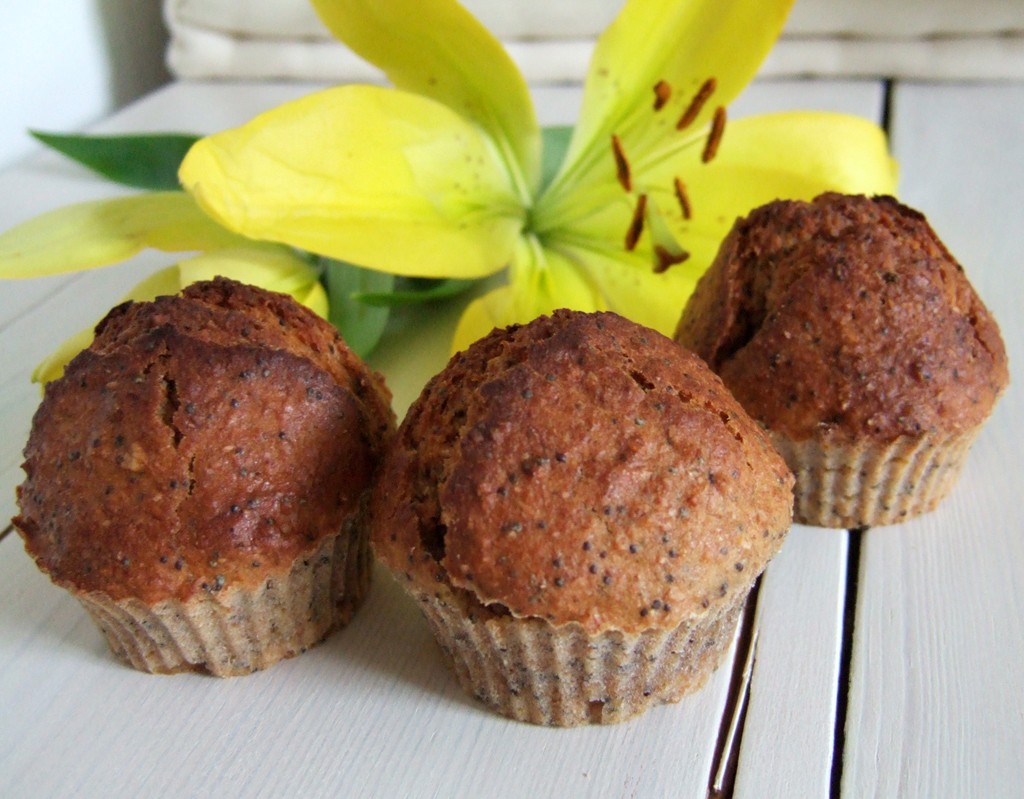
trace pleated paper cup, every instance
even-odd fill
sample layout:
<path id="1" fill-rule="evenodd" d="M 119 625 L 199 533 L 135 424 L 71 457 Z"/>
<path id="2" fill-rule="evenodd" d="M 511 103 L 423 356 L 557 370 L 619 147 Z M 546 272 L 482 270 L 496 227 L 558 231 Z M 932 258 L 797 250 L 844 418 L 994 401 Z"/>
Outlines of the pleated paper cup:
<path id="1" fill-rule="evenodd" d="M 612 630 L 591 635 L 578 623 L 556 626 L 537 618 L 518 618 L 489 610 L 463 592 L 453 592 L 446 587 L 433 593 L 415 595 L 462 688 L 507 717 L 535 724 L 564 727 L 591 724 L 613 724 L 636 717 L 655 705 L 675 702 L 701 688 L 728 652 L 748 590 L 669 630 L 651 629 L 635 635 Z"/>
<path id="2" fill-rule="evenodd" d="M 366 533 L 354 534 L 347 530 L 325 538 L 317 549 L 295 560 L 290 569 L 270 574 L 254 588 L 239 586 L 201 592 L 187 601 L 166 600 L 150 605 L 133 598 L 115 600 L 100 591 L 76 596 L 105 635 L 112 652 L 137 670 L 154 673 L 204 671 L 217 676 L 237 676 L 257 671 L 301 653 L 324 639 L 334 628 L 346 625 L 370 589 L 371 561 Z"/>
<path id="3" fill-rule="evenodd" d="M 845 444 L 812 440 L 795 442 L 773 434 L 773 443 L 796 476 L 794 522 L 814 526 L 849 528 L 900 523 L 935 508 L 956 483 L 970 448 L 980 431 L 973 430 L 951 436 L 902 437 L 888 444 L 865 443 Z"/>

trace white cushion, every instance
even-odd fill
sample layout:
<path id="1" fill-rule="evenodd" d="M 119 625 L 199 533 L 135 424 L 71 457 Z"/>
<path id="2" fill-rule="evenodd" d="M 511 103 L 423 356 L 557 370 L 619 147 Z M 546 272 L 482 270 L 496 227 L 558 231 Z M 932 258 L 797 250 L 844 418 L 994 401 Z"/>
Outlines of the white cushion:
<path id="1" fill-rule="evenodd" d="M 797 0 L 782 38 L 763 66 L 762 75 L 857 76 L 940 79 L 1024 78 L 1024 0 Z M 167 64 L 176 76 L 188 78 L 299 79 L 340 81 L 380 79 L 380 74 L 332 38 L 306 0 L 165 0 L 165 15 L 171 35 Z M 621 0 L 465 0 L 464 4 L 500 38 L 532 84 L 578 82 L 584 77 L 595 37 L 621 7 Z"/>

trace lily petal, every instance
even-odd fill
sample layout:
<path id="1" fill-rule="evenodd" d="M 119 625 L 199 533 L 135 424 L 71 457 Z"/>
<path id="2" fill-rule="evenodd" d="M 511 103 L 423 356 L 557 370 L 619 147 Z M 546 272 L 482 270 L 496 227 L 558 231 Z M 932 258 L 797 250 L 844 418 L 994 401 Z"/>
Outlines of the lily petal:
<path id="1" fill-rule="evenodd" d="M 328 314 L 328 300 L 326 292 L 319 280 L 318 270 L 311 266 L 299 255 L 285 248 L 265 245 L 260 247 L 240 247 L 204 253 L 179 262 L 176 267 L 179 276 L 178 285 L 170 293 L 175 292 L 194 282 L 212 279 L 219 276 L 258 286 L 268 290 L 288 294 L 325 319 Z"/>
<path id="2" fill-rule="evenodd" d="M 717 107 L 727 105 L 748 84 L 779 35 L 793 0 L 630 0 L 599 40 L 588 71 L 581 114 L 562 171 L 551 186 L 551 202 L 573 185 L 615 179 L 615 170 L 610 147 L 612 134 L 619 136 L 630 159 L 639 163 L 650 158 L 652 151 L 704 136 L 703 129 Z M 708 79 L 715 81 L 711 95 L 682 131 L 675 129 Z"/>
<path id="3" fill-rule="evenodd" d="M 757 207 L 777 199 L 808 200 L 827 190 L 853 194 L 894 194 L 897 187 L 897 165 L 889 154 L 885 132 L 873 123 L 856 116 L 825 112 L 788 112 L 749 117 L 730 124 L 717 157 L 709 164 L 701 164 L 699 154 L 688 150 L 675 159 L 655 165 L 647 176 L 656 186 L 672 186 L 673 175 L 688 174 L 687 190 L 693 217 L 686 219 L 669 191 L 655 191 L 661 208 L 674 208 L 665 218 L 683 247 L 692 255 L 687 265 L 702 272 L 712 261 L 718 246 L 737 218 Z M 608 222 L 596 218 L 586 221 L 588 231 Z M 625 224 L 620 210 L 620 228 Z"/>
<path id="4" fill-rule="evenodd" d="M 602 250 L 598 241 L 586 244 L 561 243 L 558 247 L 564 258 L 577 264 L 577 268 L 585 273 L 600 297 L 597 304 L 669 336 L 674 330 L 686 300 L 692 292 L 703 270 L 694 267 L 690 260 L 674 265 L 662 274 L 654 273 L 649 254 L 639 249 L 631 253 L 611 248 Z"/>
<path id="5" fill-rule="evenodd" d="M 830 112 L 787 112 L 750 117 L 733 122 L 726 133 L 718 156 L 711 163 L 691 169 L 690 193 L 695 227 L 704 220 L 723 225 L 723 237 L 737 216 L 774 199 L 809 200 L 826 190 L 855 194 L 894 194 L 897 187 L 897 165 L 888 152 L 886 135 L 880 127 L 860 117 Z M 673 165 L 667 163 L 659 167 L 667 176 Z"/>
<path id="6" fill-rule="evenodd" d="M 514 173 L 519 176 L 524 199 L 536 189 L 540 174 L 540 132 L 525 79 L 498 40 L 487 29 L 457 2 L 442 0 L 312 0 L 315 9 L 332 33 L 361 57 L 381 68 L 396 87 L 435 99 L 479 124 L 494 140 Z"/>
<path id="7" fill-rule="evenodd" d="M 495 328 L 518 323 L 526 323 L 539 316 L 566 307 L 586 311 L 604 310 L 607 306 L 589 278 L 572 259 L 554 251 L 543 249 L 534 238 L 524 238 L 520 243 L 509 277 L 509 284 L 492 290 L 469 303 L 457 326 L 452 345 L 452 353 L 460 351 Z"/>
<path id="8" fill-rule="evenodd" d="M 453 354 L 464 350 L 474 342 L 486 335 L 493 329 L 506 326 L 514 315 L 512 308 L 516 300 L 515 292 L 511 286 L 505 285 L 490 291 L 469 303 L 459 320 L 451 345 L 451 350 Z"/>
<path id="9" fill-rule="evenodd" d="M 77 204 L 58 209 L 34 218 L 0 234 L 0 278 L 26 278 L 60 274 L 113 264 L 124 260 L 149 247 L 172 252 L 217 249 L 242 244 L 245 239 L 224 229 L 202 212 L 191 197 L 181 192 L 159 192 Z"/>
<path id="10" fill-rule="evenodd" d="M 249 238 L 277 241 L 335 259 L 401 275 L 424 277 L 479 277 L 505 267 L 526 215 L 512 188 L 508 174 L 489 141 L 476 126 L 436 101 L 398 90 L 369 86 L 344 86 L 323 91 L 275 108 L 242 127 L 199 140 L 186 157 L 180 172 L 183 184 L 214 219 Z"/>

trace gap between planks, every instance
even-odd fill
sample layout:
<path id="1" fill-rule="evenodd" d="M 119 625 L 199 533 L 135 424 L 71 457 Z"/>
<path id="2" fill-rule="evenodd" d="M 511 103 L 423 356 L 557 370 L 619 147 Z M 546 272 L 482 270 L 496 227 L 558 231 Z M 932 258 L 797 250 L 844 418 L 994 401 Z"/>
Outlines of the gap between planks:
<path id="1" fill-rule="evenodd" d="M 760 576 L 752 588 L 744 608 L 738 628 L 730 681 L 721 719 L 708 782 L 708 799 L 729 799 L 733 793 L 738 758 L 746 714 L 747 701 L 756 653 L 757 628 L 755 623 L 757 602 L 761 583 Z"/>
<path id="2" fill-rule="evenodd" d="M 854 628 L 856 623 L 856 610 L 861 560 L 861 545 L 863 534 L 867 528 L 848 530 L 848 541 L 846 571 L 846 586 L 844 598 L 841 635 L 841 643 L 837 687 L 833 745 L 829 792 L 830 799 L 840 798 L 846 737 L 846 725 L 850 687 L 850 677 L 853 649 Z"/>
<path id="3" fill-rule="evenodd" d="M 708 781 L 707 799 L 731 799 L 734 792 L 739 755 L 741 749 L 751 682 L 757 661 L 758 619 L 756 612 L 761 582 L 759 578 L 752 590 L 739 623 L 731 676 Z M 840 795 L 845 749 L 845 728 L 846 724 L 861 555 L 861 539 L 866 528 L 845 531 L 848 541 L 840 639 L 839 667 L 836 684 L 832 758 L 830 767 L 829 798 L 837 799 Z"/>

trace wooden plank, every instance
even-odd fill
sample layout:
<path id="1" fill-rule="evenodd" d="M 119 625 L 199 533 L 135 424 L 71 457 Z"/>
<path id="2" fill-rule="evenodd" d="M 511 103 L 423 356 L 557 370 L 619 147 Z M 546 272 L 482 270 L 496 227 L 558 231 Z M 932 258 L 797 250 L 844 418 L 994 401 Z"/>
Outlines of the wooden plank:
<path id="1" fill-rule="evenodd" d="M 1024 771 L 1024 696 L 1020 677 L 1024 651 L 1024 529 L 1020 508 L 1020 476 L 1024 471 L 1024 396 L 1018 379 L 1004 396 L 971 453 L 959 485 L 935 512 L 899 526 L 871 530 L 864 534 L 851 677 L 842 795 L 922 797 L 1004 796 L 1017 793 Z M 1000 323 L 1013 368 L 1024 360 L 1024 324 L 1019 310 L 1024 287 L 1020 264 L 1024 262 L 1018 219 L 1024 199 L 1020 178 L 1024 164 L 1024 85 L 968 86 L 900 84 L 893 105 L 893 146 L 902 165 L 903 200 L 926 213 Z"/>
<path id="2" fill-rule="evenodd" d="M 734 797 L 795 796 L 826 796 L 829 790 L 838 679 L 847 548 L 847 531 L 794 526 L 780 554 L 772 561 L 761 582 L 755 621 L 756 649 Z"/>

